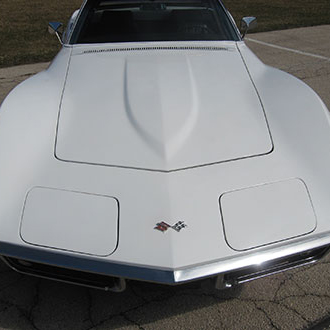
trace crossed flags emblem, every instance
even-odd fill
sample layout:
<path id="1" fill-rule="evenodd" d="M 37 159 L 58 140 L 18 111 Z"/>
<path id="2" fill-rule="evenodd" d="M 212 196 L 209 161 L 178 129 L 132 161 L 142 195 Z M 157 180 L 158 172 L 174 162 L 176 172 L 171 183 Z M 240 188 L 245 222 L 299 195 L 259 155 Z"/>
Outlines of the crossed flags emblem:
<path id="1" fill-rule="evenodd" d="M 158 223 L 157 223 L 155 227 L 153 228 L 164 233 L 165 232 L 170 228 L 174 229 L 175 231 L 180 232 L 182 229 L 187 227 L 187 225 L 183 222 L 185 221 L 179 221 L 173 225 L 172 226 L 167 223 L 163 221 Z"/>

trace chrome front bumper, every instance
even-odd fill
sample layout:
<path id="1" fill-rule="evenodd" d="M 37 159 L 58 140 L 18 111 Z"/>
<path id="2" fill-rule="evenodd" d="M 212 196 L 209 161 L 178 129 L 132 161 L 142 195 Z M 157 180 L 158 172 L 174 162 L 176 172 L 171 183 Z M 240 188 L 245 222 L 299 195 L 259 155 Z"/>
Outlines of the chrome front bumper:
<path id="1" fill-rule="evenodd" d="M 0 254 L 5 262 L 14 270 L 31 275 L 113 291 L 121 291 L 124 287 L 122 279 L 131 279 L 164 284 L 174 285 L 210 277 L 220 276 L 223 282 L 223 287 L 228 287 L 269 275 L 312 263 L 322 258 L 330 249 L 330 232 L 322 235 L 301 239 L 290 244 L 286 242 L 275 247 L 271 245 L 260 250 L 241 253 L 234 257 L 223 259 L 208 263 L 179 269 L 166 269 L 142 267 L 138 265 L 132 265 L 110 262 L 106 260 L 94 260 L 85 256 L 73 256 L 59 252 L 28 246 L 21 246 L 0 242 Z"/>

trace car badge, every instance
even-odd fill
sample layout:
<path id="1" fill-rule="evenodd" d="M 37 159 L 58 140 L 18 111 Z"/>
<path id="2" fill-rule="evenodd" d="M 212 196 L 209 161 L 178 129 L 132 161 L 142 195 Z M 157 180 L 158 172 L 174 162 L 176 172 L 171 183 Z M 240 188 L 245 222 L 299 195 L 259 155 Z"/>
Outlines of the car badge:
<path id="1" fill-rule="evenodd" d="M 169 224 L 163 221 L 158 223 L 157 223 L 155 227 L 153 228 L 164 233 L 170 228 L 175 230 L 176 232 L 180 232 L 182 229 L 187 227 L 187 225 L 183 222 L 185 221 L 179 221 L 173 225 L 169 225 Z"/>

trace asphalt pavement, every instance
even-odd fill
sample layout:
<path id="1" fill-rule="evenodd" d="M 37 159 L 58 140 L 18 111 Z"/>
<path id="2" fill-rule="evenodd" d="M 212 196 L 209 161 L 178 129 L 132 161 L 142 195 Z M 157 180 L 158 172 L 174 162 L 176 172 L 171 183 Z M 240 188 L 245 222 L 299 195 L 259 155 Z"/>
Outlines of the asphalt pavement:
<path id="1" fill-rule="evenodd" d="M 228 291 L 216 291 L 211 289 L 207 282 L 199 282 L 176 287 L 171 287 L 131 281 L 123 294 L 110 293 L 31 277 L 15 273 L 0 262 L 0 329 L 59 329 L 63 330 L 70 329 L 78 330 L 97 329 L 224 329 L 228 330 L 251 329 L 310 329 L 317 330 L 330 329 L 330 255 L 316 264 L 254 281 Z M 330 25 L 254 34 L 248 35 L 247 44 L 265 63 L 291 73 L 306 82 L 319 94 L 330 109 Z M 47 63 L 0 69 L 0 102 L 14 86 L 31 75 L 47 67 Z"/>

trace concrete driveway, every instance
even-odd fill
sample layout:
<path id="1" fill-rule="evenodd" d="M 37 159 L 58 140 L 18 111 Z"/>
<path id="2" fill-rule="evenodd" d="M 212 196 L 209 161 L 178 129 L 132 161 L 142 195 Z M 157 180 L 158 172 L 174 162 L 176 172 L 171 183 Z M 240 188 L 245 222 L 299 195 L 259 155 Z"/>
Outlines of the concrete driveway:
<path id="1" fill-rule="evenodd" d="M 13 272 L 0 263 L 0 329 L 73 329 L 77 330 L 90 329 L 231 329 L 326 329 L 330 323 L 330 264 L 330 256 L 317 264 L 255 281 L 225 292 L 217 292 L 210 289 L 207 282 L 190 284 L 178 287 L 169 287 L 129 281 L 127 291 L 121 294 L 109 293 L 30 277 Z M 264 62 L 293 74 L 303 80 L 317 91 L 330 109 L 330 25 L 256 34 L 249 35 L 248 45 Z M 4 69 L 0 70 L 0 102 L 12 87 L 32 74 L 45 68 L 48 64 L 37 64 Z"/>

